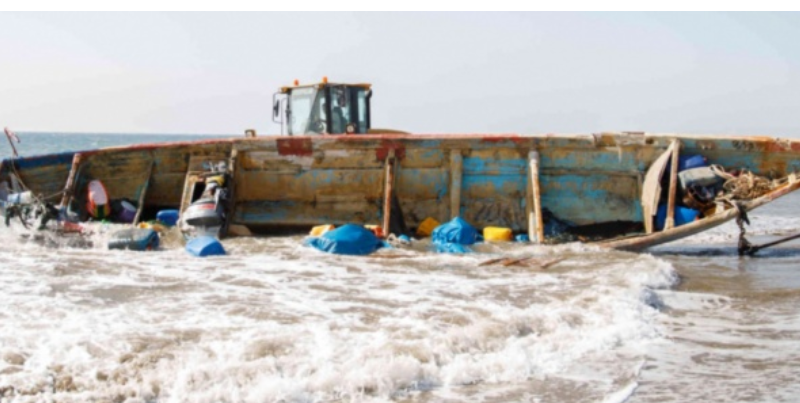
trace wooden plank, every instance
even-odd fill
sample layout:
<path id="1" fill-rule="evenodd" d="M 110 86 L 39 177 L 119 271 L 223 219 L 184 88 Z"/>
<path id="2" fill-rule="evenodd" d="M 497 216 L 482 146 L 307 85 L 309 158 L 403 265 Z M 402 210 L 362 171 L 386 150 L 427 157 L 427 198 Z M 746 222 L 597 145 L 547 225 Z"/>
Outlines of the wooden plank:
<path id="1" fill-rule="evenodd" d="M 385 166 L 384 198 L 383 213 L 383 233 L 386 237 L 390 233 L 391 203 L 394 190 L 393 191 L 394 186 L 395 174 L 394 175 L 395 165 L 394 150 L 390 150 L 389 155 L 386 159 Z"/>
<path id="2" fill-rule="evenodd" d="M 156 170 L 153 175 L 153 180 L 150 185 L 146 202 L 148 205 L 163 206 L 169 206 L 176 209 L 180 204 L 182 196 L 182 192 L 186 174 L 185 172 L 179 173 L 159 173 L 161 167 L 157 164 Z"/>
<path id="3" fill-rule="evenodd" d="M 532 240 L 532 234 L 535 234 L 534 204 L 533 191 L 531 184 L 532 183 L 531 176 L 531 171 L 529 167 L 526 170 L 526 178 L 525 182 L 526 194 L 526 198 L 525 221 L 522 225 L 527 229 L 529 240 Z"/>
<path id="4" fill-rule="evenodd" d="M 229 229 L 231 225 L 235 211 L 236 179 L 236 175 L 238 159 L 238 150 L 234 147 L 231 152 L 228 162 L 228 179 L 226 188 L 227 190 L 227 198 L 225 201 L 225 215 L 223 224 L 220 229 L 218 235 L 220 239 L 225 238 L 228 234 Z"/>
<path id="5" fill-rule="evenodd" d="M 526 257 L 518 258 L 513 258 L 505 259 L 502 263 L 502 265 L 507 267 L 508 266 L 516 265 L 523 262 L 533 259 L 536 256 L 524 256 Z"/>
<path id="6" fill-rule="evenodd" d="M 643 172 L 636 170 L 631 170 L 625 171 L 605 169 L 585 169 L 581 168 L 569 169 L 548 169 L 540 167 L 540 176 L 556 176 L 571 175 L 594 176 L 599 175 L 617 177 L 632 177 L 641 175 Z"/>
<path id="7" fill-rule="evenodd" d="M 645 230 L 649 234 L 653 232 L 653 217 L 656 213 L 661 193 L 661 186 L 660 181 L 667 164 L 672 154 L 673 145 L 670 145 L 667 150 L 663 153 L 652 163 L 647 172 L 643 183 L 641 200 Z"/>
<path id="8" fill-rule="evenodd" d="M 670 177 L 668 193 L 668 201 L 665 225 L 664 229 L 666 230 L 674 227 L 674 214 L 676 194 L 677 181 L 680 147 L 680 143 L 677 139 L 672 142 L 672 149 L 673 147 Z"/>
<path id="9" fill-rule="evenodd" d="M 477 265 L 479 266 L 485 266 L 494 264 L 499 263 L 507 259 L 508 258 L 502 257 L 500 258 L 496 258 L 487 260 L 482 262 Z"/>
<path id="10" fill-rule="evenodd" d="M 155 161 L 152 161 L 150 167 L 149 173 L 146 179 L 141 191 L 139 195 L 137 209 L 133 222 L 133 226 L 136 226 L 139 222 L 144 207 L 146 194 L 154 171 L 155 165 Z"/>
<path id="11" fill-rule="evenodd" d="M 461 154 L 461 150 L 455 149 L 451 151 L 451 164 L 450 168 L 451 172 L 450 189 L 450 219 L 460 216 L 461 196 L 462 178 L 463 158 Z"/>
<path id="12" fill-rule="evenodd" d="M 180 216 L 183 216 L 183 213 L 187 207 L 191 204 L 194 191 L 195 183 L 203 181 L 203 177 L 197 173 L 188 173 L 185 178 L 182 196 L 179 208 Z"/>
<path id="13" fill-rule="evenodd" d="M 541 192 L 539 178 L 539 153 L 536 151 L 530 151 L 528 156 L 529 162 L 529 182 L 532 201 L 532 207 L 528 217 L 528 227 L 529 237 L 532 242 L 541 243 L 544 241 L 544 229 L 542 208 L 541 201 Z"/>
<path id="14" fill-rule="evenodd" d="M 72 167 L 65 186 L 63 196 L 62 194 L 61 206 L 69 210 L 69 205 L 74 195 L 75 187 L 77 183 L 77 178 L 80 167 L 82 161 L 82 157 L 80 153 L 76 153 L 73 157 Z"/>
<path id="15" fill-rule="evenodd" d="M 350 223 L 375 223 L 381 221 L 375 203 L 362 200 L 359 202 L 355 201 L 345 204 L 340 203 L 302 202 L 283 203 L 279 202 L 238 202 L 234 222 L 252 227 L 267 226 L 313 226 L 321 223 L 339 225 Z"/>
<path id="16" fill-rule="evenodd" d="M 320 195 L 341 195 L 358 194 L 373 199 L 381 200 L 383 196 L 384 168 L 378 169 L 356 169 L 314 170 L 288 175 L 266 171 L 256 171 L 238 170 L 237 175 L 237 201 L 279 201 L 283 200 L 312 201 Z"/>
<path id="17" fill-rule="evenodd" d="M 401 161 L 397 161 L 400 165 L 398 166 L 404 170 L 409 169 L 441 169 L 445 168 L 446 161 L 446 151 L 438 148 L 411 148 L 412 144 L 409 144 Z"/>

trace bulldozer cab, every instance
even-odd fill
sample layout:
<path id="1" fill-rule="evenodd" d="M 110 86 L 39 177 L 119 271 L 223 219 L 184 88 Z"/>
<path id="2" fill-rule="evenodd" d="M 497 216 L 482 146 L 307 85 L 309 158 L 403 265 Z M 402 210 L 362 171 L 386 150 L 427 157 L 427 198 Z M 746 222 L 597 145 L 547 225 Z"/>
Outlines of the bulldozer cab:
<path id="1" fill-rule="evenodd" d="M 295 135 L 334 134 L 366 134 L 370 128 L 370 108 L 371 84 L 344 84 L 328 83 L 325 77 L 321 83 L 301 86 L 297 82 L 292 86 L 282 87 L 280 91 L 275 94 L 273 108 L 273 122 L 281 124 L 281 134 Z"/>

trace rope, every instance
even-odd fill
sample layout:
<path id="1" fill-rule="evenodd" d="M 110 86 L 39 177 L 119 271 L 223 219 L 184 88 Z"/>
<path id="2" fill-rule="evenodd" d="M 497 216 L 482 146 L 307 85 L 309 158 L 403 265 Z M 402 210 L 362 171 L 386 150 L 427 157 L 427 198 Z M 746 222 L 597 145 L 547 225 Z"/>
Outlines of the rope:
<path id="1" fill-rule="evenodd" d="M 15 160 L 10 160 L 10 168 L 14 171 L 12 175 L 16 177 L 17 182 L 20 184 L 24 191 L 30 191 L 30 189 L 23 181 L 21 176 L 17 170 Z M 36 194 L 32 193 L 32 196 L 35 201 L 42 203 L 46 200 L 49 200 L 62 195 L 66 192 L 62 190 L 56 193 L 46 196 L 41 195 L 43 194 Z"/>
<path id="2" fill-rule="evenodd" d="M 755 252 L 754 247 L 746 238 L 746 231 L 744 224 L 750 225 L 749 217 L 748 217 L 745 209 L 738 204 L 735 203 L 733 204 L 737 211 L 736 223 L 740 231 L 739 235 L 738 246 L 738 253 L 740 257 L 746 254 L 751 255 Z"/>
<path id="3" fill-rule="evenodd" d="M 786 179 L 776 180 L 771 180 L 765 177 L 753 174 L 750 170 L 742 169 L 739 174 L 735 176 L 727 172 L 720 165 L 711 165 L 710 168 L 715 174 L 725 180 L 723 187 L 723 195 L 720 199 L 727 200 L 748 200 L 756 198 L 765 194 L 781 184 Z"/>
<path id="4" fill-rule="evenodd" d="M 15 147 L 13 143 L 12 139 L 19 143 L 20 141 L 19 137 L 7 127 L 5 127 L 4 131 L 13 150 L 14 154 L 14 159 L 9 160 L 10 166 L 13 171 L 13 175 L 16 179 L 16 181 L 20 184 L 24 191 L 30 191 L 31 189 L 26 185 L 16 167 L 16 160 L 20 158 Z M 41 194 L 39 195 L 32 193 L 32 196 L 35 201 L 44 204 L 44 200 L 47 200 L 55 196 L 55 195 L 44 198 Z"/>
<path id="5" fill-rule="evenodd" d="M 48 196 L 47 198 L 43 198 L 41 194 L 38 195 L 32 192 L 28 186 L 24 183 L 19 173 L 16 168 L 16 164 L 13 159 L 10 164 L 18 183 L 21 185 L 24 191 L 31 191 L 32 196 L 35 202 L 44 204 L 44 200 L 46 200 L 54 196 Z"/>
<path id="6" fill-rule="evenodd" d="M 14 173 L 9 175 L 13 175 L 24 191 L 31 191 L 31 194 L 35 202 L 42 204 L 46 204 L 44 200 L 47 200 L 51 198 L 56 195 L 46 197 L 45 199 L 41 194 L 38 195 L 32 192 L 28 186 L 24 182 L 16 167 L 16 159 L 8 161 L 10 162 L 10 166 Z M 21 221 L 23 219 L 20 217 Z"/>
<path id="7" fill-rule="evenodd" d="M 16 161 L 12 160 L 10 164 L 11 168 L 14 172 L 17 181 L 22 187 L 24 191 L 30 190 L 27 186 L 23 181 L 19 173 L 16 168 Z"/>
<path id="8" fill-rule="evenodd" d="M 43 200 L 50 200 L 55 198 L 59 196 L 61 196 L 66 192 L 62 190 L 62 191 L 57 192 L 47 196 L 39 195 L 39 198 Z"/>

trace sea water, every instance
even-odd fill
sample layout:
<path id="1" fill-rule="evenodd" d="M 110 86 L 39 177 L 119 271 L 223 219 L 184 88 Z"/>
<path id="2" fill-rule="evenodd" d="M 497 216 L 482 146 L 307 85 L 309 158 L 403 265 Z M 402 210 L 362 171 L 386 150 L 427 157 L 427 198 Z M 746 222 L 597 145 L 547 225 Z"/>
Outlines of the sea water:
<path id="1" fill-rule="evenodd" d="M 115 225 L 97 225 L 88 245 L 26 235 L 19 227 L 0 228 L 0 399 L 5 402 L 606 402 L 794 402 L 800 394 L 800 325 L 800 243 L 790 243 L 759 252 L 756 257 L 739 257 L 736 252 L 738 229 L 733 223 L 638 255 L 583 245 L 482 244 L 468 255 L 435 255 L 422 240 L 408 248 L 384 249 L 366 258 L 327 255 L 302 245 L 303 236 L 225 239 L 226 256 L 199 259 L 184 252 L 179 234 L 168 232 L 158 252 L 110 251 L 104 246 Z M 24 153 L 86 149 L 98 146 L 193 138 L 181 136 L 21 134 Z M 799 231 L 798 197 L 789 196 L 751 214 L 748 234 L 756 244 Z M 526 267 L 484 263 L 498 257 L 528 258 Z"/>

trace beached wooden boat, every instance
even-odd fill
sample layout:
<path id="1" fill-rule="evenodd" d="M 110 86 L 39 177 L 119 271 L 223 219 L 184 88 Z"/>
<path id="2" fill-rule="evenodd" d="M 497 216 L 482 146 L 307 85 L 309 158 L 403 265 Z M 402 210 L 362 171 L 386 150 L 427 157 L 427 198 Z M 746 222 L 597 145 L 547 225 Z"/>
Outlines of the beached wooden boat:
<path id="1" fill-rule="evenodd" d="M 371 134 L 368 117 L 361 108 L 363 120 L 347 127 L 348 134 L 254 136 L 189 142 L 136 145 L 3 160 L 0 169 L 0 182 L 10 192 L 28 190 L 55 204 L 80 212 L 88 180 L 101 180 L 111 198 L 139 201 L 141 220 L 152 219 L 160 209 L 185 210 L 202 193 L 210 166 L 222 166 L 228 178 L 224 229 L 264 234 L 325 224 L 361 223 L 381 225 L 387 234 L 398 220 L 412 230 L 428 217 L 444 222 L 458 215 L 476 227 L 499 226 L 528 235 L 533 242 L 553 243 L 577 240 L 619 249 L 639 250 L 700 232 L 738 217 L 737 205 L 746 212 L 800 188 L 800 180 L 794 173 L 800 170 L 800 142 L 768 137 L 711 136 L 622 132 L 579 135 L 463 134 Z M 683 202 L 679 172 L 680 156 L 697 156 L 728 171 L 750 172 L 769 184 L 743 197 L 727 196 L 728 202 L 717 200 L 697 209 L 698 219 L 676 225 L 675 211 Z M 358 96 L 369 86 L 346 87 L 354 100 L 369 101 L 369 96 Z M 284 106 L 276 102 L 276 114 Z M 360 115 L 354 105 L 352 115 Z"/>
<path id="2" fill-rule="evenodd" d="M 324 224 L 362 223 L 389 226 L 393 197 L 407 227 L 414 228 L 429 216 L 443 222 L 458 215 L 477 227 L 503 226 L 547 243 L 576 238 L 543 235 L 549 219 L 569 223 L 569 234 L 610 247 L 638 250 L 700 232 L 737 217 L 736 209 L 731 206 L 687 224 L 659 230 L 646 222 L 653 220 L 653 209 L 645 206 L 659 190 L 646 187 L 648 172 L 665 152 L 672 159 L 674 143 L 684 155 L 700 155 L 724 167 L 743 168 L 778 181 L 772 190 L 740 203 L 745 210 L 757 207 L 799 188 L 800 180 L 793 173 L 800 168 L 800 142 L 761 137 L 739 137 L 656 135 L 636 133 L 605 133 L 593 135 L 380 135 L 336 136 L 273 136 L 131 146 L 3 160 L 0 172 L 0 182 L 11 188 L 15 182 L 50 201 L 80 210 L 79 198 L 89 180 L 100 179 L 113 199 L 143 200 L 143 219 L 153 219 L 158 209 L 185 209 L 192 191 L 207 170 L 203 164 L 226 162 L 231 178 L 229 223 L 259 233 Z"/>

